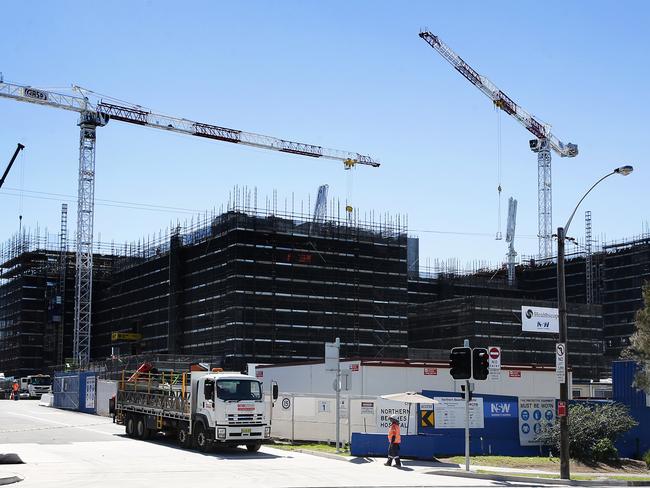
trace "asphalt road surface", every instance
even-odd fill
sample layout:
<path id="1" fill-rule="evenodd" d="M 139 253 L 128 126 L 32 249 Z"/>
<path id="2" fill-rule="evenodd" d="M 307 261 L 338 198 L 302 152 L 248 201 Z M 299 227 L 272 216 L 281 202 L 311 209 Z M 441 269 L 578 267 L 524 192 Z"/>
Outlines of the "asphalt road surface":
<path id="1" fill-rule="evenodd" d="M 163 438 L 149 441 L 136 440 L 125 437 L 123 426 L 114 424 L 108 418 L 39 406 L 37 401 L 0 401 L 0 453 L 17 453 L 25 463 L 20 465 L 0 465 L 0 477 L 16 474 L 24 478 L 16 487 L 108 487 L 113 488 L 169 486 L 260 487 L 289 487 L 452 486 L 503 486 L 507 483 L 430 475 L 431 466 L 426 463 L 406 460 L 402 469 L 383 466 L 383 459 L 356 459 L 349 461 L 325 458 L 308 454 L 284 451 L 265 446 L 257 453 L 248 453 L 244 448 L 216 451 L 206 454 L 179 448 L 175 442 Z"/>

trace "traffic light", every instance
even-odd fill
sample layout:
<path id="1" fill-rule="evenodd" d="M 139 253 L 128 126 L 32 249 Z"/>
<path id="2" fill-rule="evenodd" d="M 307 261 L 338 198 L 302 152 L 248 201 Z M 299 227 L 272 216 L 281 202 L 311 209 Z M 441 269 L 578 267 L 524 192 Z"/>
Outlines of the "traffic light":
<path id="1" fill-rule="evenodd" d="M 488 352 L 486 348 L 474 348 L 472 351 L 472 376 L 474 380 L 486 380 L 488 376 L 489 372 L 489 359 Z"/>
<path id="2" fill-rule="evenodd" d="M 450 374 L 455 380 L 470 379 L 472 371 L 471 360 L 472 362 L 472 353 L 470 347 L 456 347 L 451 350 L 450 355 Z"/>

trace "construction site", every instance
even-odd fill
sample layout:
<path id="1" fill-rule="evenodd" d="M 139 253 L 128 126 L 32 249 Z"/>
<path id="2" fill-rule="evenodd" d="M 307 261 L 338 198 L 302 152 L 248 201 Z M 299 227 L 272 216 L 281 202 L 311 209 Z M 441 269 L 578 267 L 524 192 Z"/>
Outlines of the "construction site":
<path id="1" fill-rule="evenodd" d="M 519 311 L 523 306 L 558 307 L 558 281 L 562 283 L 568 304 L 569 355 L 575 379 L 598 379 L 610 373 L 606 359 L 616 359 L 634 331 L 634 313 L 642 306 L 641 287 L 650 274 L 650 241 L 647 236 L 599 246 L 591 235 L 591 212 L 585 213 L 585 239 L 565 256 L 563 239 L 553 235 L 551 193 L 551 153 L 570 158 L 578 156 L 578 145 L 561 141 L 551 130 L 551 126 L 537 119 L 469 65 L 436 35 L 424 30 L 418 36 L 490 100 L 499 113 L 504 112 L 535 137 L 528 143 L 538 162 L 538 254 L 524 258 L 515 251 L 517 199 L 508 199 L 507 262 L 463 267 L 435 256 L 420 257 L 418 238 L 410 235 L 406 215 L 362 213 L 348 200 L 327 202 L 327 185 L 322 185 L 314 203 L 278 207 L 276 194 L 263 205 L 258 204 L 257 189 L 235 188 L 227 205 L 183 224 L 170 225 L 167 229 L 142 229 L 152 236 L 122 245 L 98 241 L 94 226 L 95 145 L 99 130 L 112 121 L 299 157 L 335 160 L 347 171 L 359 166 L 379 168 L 379 161 L 367 155 L 282 139 L 162 114 L 75 86 L 71 95 L 0 80 L 0 98 L 75 112 L 80 116 L 79 171 L 76 231 L 73 240 L 68 236 L 67 205 L 61 207 L 61 227 L 57 235 L 23 229 L 0 248 L 0 369 L 17 376 L 65 367 L 84 368 L 91 362 L 126 355 L 151 354 L 186 355 L 217 358 L 225 368 L 244 369 L 248 363 L 272 363 L 321 359 L 324 343 L 340 338 L 345 357 L 412 359 L 439 358 L 465 338 L 480 346 L 500 343 L 509 362 L 551 365 L 557 336 L 522 332 Z M 629 174 L 633 167 L 624 165 L 610 174 Z M 3 181 L 24 145 L 19 145 L 4 175 Z M 564 279 L 557 280 L 560 262 Z M 432 267 L 424 265 L 431 257 L 436 264 Z"/>

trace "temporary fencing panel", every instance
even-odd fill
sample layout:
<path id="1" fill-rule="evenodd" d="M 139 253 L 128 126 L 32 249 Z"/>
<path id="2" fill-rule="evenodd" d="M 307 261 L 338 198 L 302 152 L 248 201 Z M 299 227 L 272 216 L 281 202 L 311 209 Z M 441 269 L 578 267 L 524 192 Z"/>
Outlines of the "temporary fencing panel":
<path id="1" fill-rule="evenodd" d="M 117 395 L 117 381 L 105 380 L 97 379 L 96 400 L 96 414 L 104 416 L 109 416 L 110 412 L 109 407 L 111 398 Z"/>
<path id="2" fill-rule="evenodd" d="M 288 393 L 281 393 L 273 406 L 272 415 L 272 437 L 287 439 L 294 441 L 311 441 L 334 442 L 336 437 L 336 400 L 335 395 L 315 395 Z M 353 432 L 376 432 L 376 409 L 377 401 L 376 397 L 370 397 L 350 396 L 343 394 L 340 399 L 341 403 L 340 440 L 345 443 L 349 442 Z"/>
<path id="3" fill-rule="evenodd" d="M 78 410 L 79 406 L 79 373 L 55 373 L 53 386 L 54 402 L 54 407 L 63 409 Z"/>

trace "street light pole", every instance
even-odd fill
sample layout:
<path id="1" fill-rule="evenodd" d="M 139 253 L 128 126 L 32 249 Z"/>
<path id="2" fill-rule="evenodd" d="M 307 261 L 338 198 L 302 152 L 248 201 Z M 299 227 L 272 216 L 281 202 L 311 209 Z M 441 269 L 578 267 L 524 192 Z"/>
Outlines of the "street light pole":
<path id="1" fill-rule="evenodd" d="M 565 406 L 565 415 L 560 417 L 560 479 L 570 479 L 569 438 L 568 434 L 569 420 L 568 397 L 568 372 L 569 368 L 568 339 L 567 310 L 565 280 L 565 238 L 572 220 L 578 208 L 587 195 L 601 182 L 608 177 L 615 174 L 628 175 L 634 170 L 632 166 L 626 165 L 618 168 L 598 180 L 581 198 L 570 216 L 565 226 L 557 229 L 558 246 L 557 259 L 557 279 L 559 326 L 559 341 L 565 345 L 565 367 L 562 381 L 560 385 L 560 400 Z"/>

